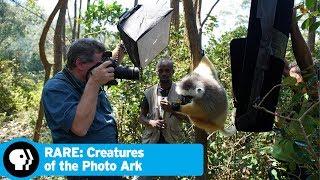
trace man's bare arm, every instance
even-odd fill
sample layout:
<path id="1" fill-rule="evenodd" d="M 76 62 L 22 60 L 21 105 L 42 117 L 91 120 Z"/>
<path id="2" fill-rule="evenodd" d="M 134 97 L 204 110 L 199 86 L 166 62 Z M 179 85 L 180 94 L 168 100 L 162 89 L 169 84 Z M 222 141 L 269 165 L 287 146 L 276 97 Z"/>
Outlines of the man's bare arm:
<path id="1" fill-rule="evenodd" d="M 300 70 L 303 71 L 310 69 L 308 68 L 313 68 L 313 62 L 311 53 L 309 48 L 300 31 L 299 27 L 297 23 L 296 16 L 296 10 L 293 11 L 292 19 L 292 23 L 290 29 L 292 45 L 293 52 L 298 66 L 299 66 Z"/>

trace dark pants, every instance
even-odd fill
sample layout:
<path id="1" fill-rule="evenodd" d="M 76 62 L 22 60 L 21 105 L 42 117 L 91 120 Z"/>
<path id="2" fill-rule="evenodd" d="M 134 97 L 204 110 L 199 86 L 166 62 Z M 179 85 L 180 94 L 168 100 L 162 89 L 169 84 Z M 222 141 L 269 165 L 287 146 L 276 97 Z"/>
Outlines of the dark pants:
<path id="1" fill-rule="evenodd" d="M 167 143 L 161 131 L 160 132 L 160 136 L 158 141 L 157 144 L 168 144 L 168 141 Z"/>

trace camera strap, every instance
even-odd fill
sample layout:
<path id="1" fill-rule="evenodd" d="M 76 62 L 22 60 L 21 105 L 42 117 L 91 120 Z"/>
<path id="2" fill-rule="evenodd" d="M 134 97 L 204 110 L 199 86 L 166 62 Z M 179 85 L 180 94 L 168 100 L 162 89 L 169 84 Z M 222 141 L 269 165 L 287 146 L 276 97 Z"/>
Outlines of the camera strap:
<path id="1" fill-rule="evenodd" d="M 92 74 L 92 70 L 102 64 L 100 61 L 99 63 L 98 63 L 90 68 L 87 72 L 86 77 L 86 83 L 88 81 L 91 74 Z"/>
<path id="2" fill-rule="evenodd" d="M 64 68 L 62 71 L 62 72 L 66 78 L 67 78 L 69 82 L 79 94 L 81 96 L 83 92 L 82 91 L 80 85 L 75 81 L 70 72 L 67 68 Z"/>

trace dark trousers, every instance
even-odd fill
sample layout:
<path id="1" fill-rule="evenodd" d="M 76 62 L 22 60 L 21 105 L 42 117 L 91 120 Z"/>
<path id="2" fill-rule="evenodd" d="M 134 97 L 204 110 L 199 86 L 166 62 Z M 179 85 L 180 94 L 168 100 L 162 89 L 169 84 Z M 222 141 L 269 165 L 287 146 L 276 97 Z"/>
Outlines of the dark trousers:
<path id="1" fill-rule="evenodd" d="M 161 131 L 160 132 L 160 136 L 158 141 L 157 144 L 168 144 L 168 141 L 167 143 Z"/>

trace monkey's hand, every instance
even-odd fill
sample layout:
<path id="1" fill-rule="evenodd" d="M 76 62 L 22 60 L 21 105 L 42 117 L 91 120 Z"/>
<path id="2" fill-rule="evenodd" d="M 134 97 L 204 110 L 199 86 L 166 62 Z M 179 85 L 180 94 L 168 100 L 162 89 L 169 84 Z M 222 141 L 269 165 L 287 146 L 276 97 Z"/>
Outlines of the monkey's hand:
<path id="1" fill-rule="evenodd" d="M 181 109 L 181 104 L 179 103 L 172 103 L 171 106 L 172 110 L 175 111 L 180 111 Z"/>
<path id="2" fill-rule="evenodd" d="M 149 120 L 149 125 L 150 125 L 155 128 L 164 129 L 166 126 L 164 120 Z"/>
<path id="3" fill-rule="evenodd" d="M 171 113 L 175 112 L 174 111 L 171 104 L 167 101 L 161 101 L 160 104 L 162 109 L 167 112 Z"/>
<path id="4" fill-rule="evenodd" d="M 165 101 L 161 101 L 161 107 L 166 111 L 170 113 L 170 118 L 172 115 L 181 120 L 183 120 L 188 123 L 190 123 L 190 119 L 189 116 L 183 113 L 179 112 L 180 108 L 180 103 L 174 103 L 170 104 L 169 102 Z"/>

